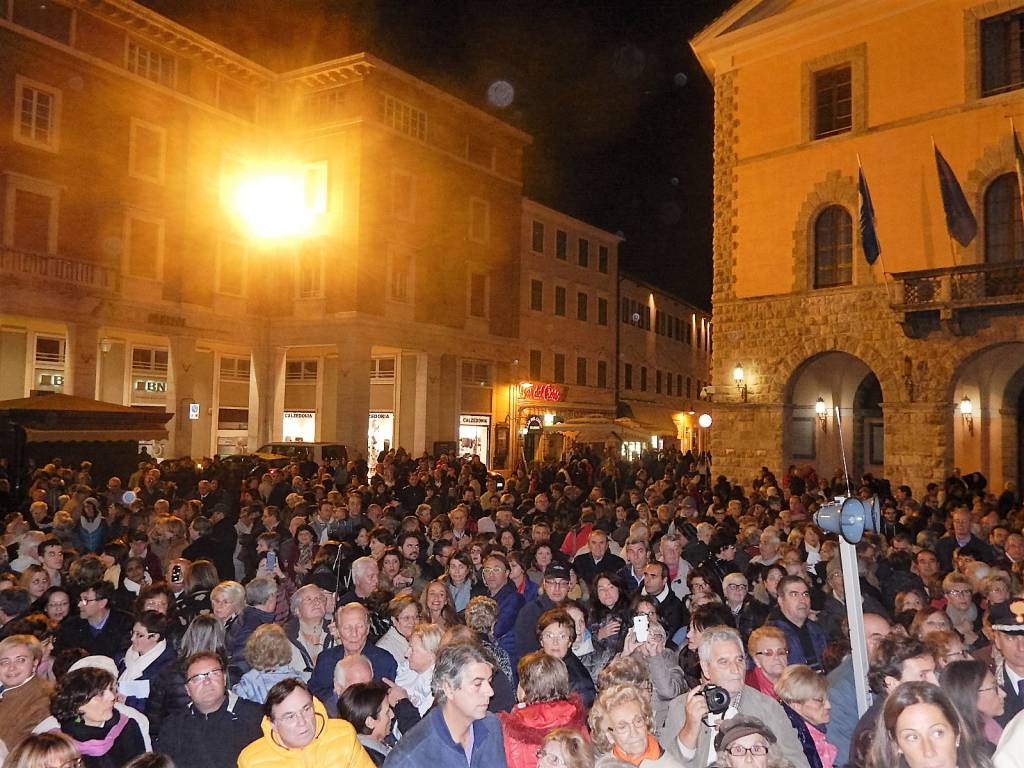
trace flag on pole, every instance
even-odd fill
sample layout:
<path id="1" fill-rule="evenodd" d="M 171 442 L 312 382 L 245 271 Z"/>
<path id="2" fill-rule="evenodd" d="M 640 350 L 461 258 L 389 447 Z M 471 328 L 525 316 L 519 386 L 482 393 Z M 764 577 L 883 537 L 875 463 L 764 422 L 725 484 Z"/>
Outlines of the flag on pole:
<path id="1" fill-rule="evenodd" d="M 866 179 L 861 168 L 859 168 L 858 192 L 859 200 L 859 232 L 863 252 L 868 264 L 874 264 L 881 252 L 880 244 L 877 235 L 875 224 L 875 214 Z"/>
<path id="2" fill-rule="evenodd" d="M 977 221 L 967 201 L 961 186 L 952 169 L 941 153 L 937 146 L 933 144 L 942 200 L 948 229 L 950 236 L 963 246 L 967 246 L 977 235 Z"/>
<path id="3" fill-rule="evenodd" d="M 1022 217 L 1024 217 L 1024 151 L 1021 147 L 1018 139 L 1012 119 L 1010 119 L 1011 131 L 1013 138 L 1014 154 L 1016 174 L 1018 183 L 1020 202 L 1022 210 Z"/>

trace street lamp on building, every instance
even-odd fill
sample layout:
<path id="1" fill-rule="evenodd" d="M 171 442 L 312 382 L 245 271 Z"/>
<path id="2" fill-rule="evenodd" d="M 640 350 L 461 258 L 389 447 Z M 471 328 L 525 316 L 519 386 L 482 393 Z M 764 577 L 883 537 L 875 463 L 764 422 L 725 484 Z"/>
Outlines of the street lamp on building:
<path id="1" fill-rule="evenodd" d="M 824 399 L 819 396 L 815 403 L 815 412 L 822 432 L 827 432 L 827 408 Z"/>
<path id="2" fill-rule="evenodd" d="M 737 390 L 743 402 L 747 402 L 747 386 L 745 382 L 744 370 L 741 363 L 737 363 L 733 371 L 733 379 Z"/>
<path id="3" fill-rule="evenodd" d="M 959 404 L 959 409 L 963 423 L 969 434 L 973 436 L 974 432 L 973 413 L 973 407 L 972 400 L 965 394 Z"/>

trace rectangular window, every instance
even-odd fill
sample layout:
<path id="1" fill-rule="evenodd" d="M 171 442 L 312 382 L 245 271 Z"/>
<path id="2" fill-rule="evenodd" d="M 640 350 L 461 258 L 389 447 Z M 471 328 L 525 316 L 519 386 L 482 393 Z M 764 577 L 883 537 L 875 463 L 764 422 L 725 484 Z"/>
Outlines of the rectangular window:
<path id="1" fill-rule="evenodd" d="M 165 172 L 166 132 L 163 127 L 131 117 L 130 126 L 128 172 L 131 177 L 160 184 L 164 184 Z"/>
<path id="2" fill-rule="evenodd" d="M 630 391 L 633 387 L 633 369 L 632 365 L 627 363 L 628 364 L 624 364 L 624 388 Z"/>
<path id="3" fill-rule="evenodd" d="M 250 378 L 250 358 L 246 357 L 237 357 L 225 355 L 221 357 L 219 377 L 221 381 L 249 383 Z"/>
<path id="4" fill-rule="evenodd" d="M 682 390 L 682 380 L 683 378 L 681 374 L 676 374 L 676 390 L 677 396 L 681 394 Z M 689 398 L 690 396 L 690 388 L 689 377 L 687 377 L 687 390 L 686 397 Z"/>
<path id="5" fill-rule="evenodd" d="M 849 131 L 852 127 L 852 90 L 851 75 L 852 69 L 849 64 L 814 73 L 815 113 L 815 138 L 821 138 Z"/>
<path id="6" fill-rule="evenodd" d="M 168 350 L 159 348 L 132 347 L 132 373 L 139 373 L 165 374 L 168 370 Z"/>
<path id="7" fill-rule="evenodd" d="M 321 124 L 339 119 L 346 108 L 351 89 L 343 88 L 334 88 L 334 89 L 316 92 L 305 97 L 302 109 L 308 124 Z"/>
<path id="8" fill-rule="evenodd" d="M 370 380 L 378 382 L 393 382 L 396 377 L 396 357 L 376 357 L 371 359 L 370 366 Z"/>
<path id="9" fill-rule="evenodd" d="M 986 96 L 1021 88 L 1024 84 L 1024 20 L 1024 12 L 1017 10 L 981 21 L 981 47 L 982 95 Z"/>
<path id="10" fill-rule="evenodd" d="M 382 95 L 380 116 L 383 123 L 393 129 L 420 141 L 426 141 L 427 135 L 427 113 L 388 95 Z"/>
<path id="11" fill-rule="evenodd" d="M 578 243 L 578 264 L 582 267 L 589 267 L 589 250 L 590 244 L 588 240 L 583 238 L 579 238 Z"/>
<path id="12" fill-rule="evenodd" d="M 218 253 L 217 276 L 217 289 L 219 293 L 237 296 L 244 296 L 246 292 L 246 263 L 244 246 L 238 242 L 221 240 Z"/>
<path id="13" fill-rule="evenodd" d="M 470 202 L 470 229 L 469 236 L 474 242 L 485 243 L 489 241 L 489 203 L 483 199 L 472 198 Z"/>
<path id="14" fill-rule="evenodd" d="M 532 251 L 539 253 L 544 253 L 544 242 L 545 228 L 543 223 L 538 221 L 532 221 Z"/>
<path id="15" fill-rule="evenodd" d="M 125 255 L 125 271 L 131 276 L 153 280 L 161 279 L 162 272 L 164 237 L 164 224 L 162 220 L 144 218 L 130 215 L 127 219 L 127 231 Z"/>
<path id="16" fill-rule="evenodd" d="M 556 230 L 556 257 L 560 260 L 567 260 L 567 232 L 560 230 Z"/>
<path id="17" fill-rule="evenodd" d="M 490 386 L 491 382 L 490 364 L 480 361 L 463 361 L 462 366 L 462 383 L 477 386 Z"/>
<path id="18" fill-rule="evenodd" d="M 554 311 L 555 315 L 564 317 L 566 314 L 566 288 L 561 286 L 555 286 L 555 306 Z"/>
<path id="19" fill-rule="evenodd" d="M 315 359 L 311 360 L 288 360 L 286 363 L 286 373 L 285 378 L 286 382 L 295 383 L 316 383 L 318 376 L 318 360 Z"/>
<path id="20" fill-rule="evenodd" d="M 34 359 L 37 366 L 51 367 L 63 367 L 66 357 L 66 348 L 65 339 L 61 337 L 53 337 L 37 336 L 35 346 L 35 355 Z"/>
<path id="21" fill-rule="evenodd" d="M 603 360 L 599 360 L 597 363 L 597 377 L 596 385 L 600 388 L 607 388 L 607 362 Z"/>
<path id="22" fill-rule="evenodd" d="M 656 394 L 662 394 L 662 372 L 659 370 L 655 370 L 655 388 Z"/>
<path id="23" fill-rule="evenodd" d="M 609 266 L 609 251 L 608 247 L 603 245 L 599 247 L 599 252 L 598 269 L 601 274 L 608 274 Z"/>
<path id="24" fill-rule="evenodd" d="M 61 91 L 17 75 L 15 93 L 15 140 L 20 143 L 53 152 L 59 151 L 59 134 L 61 99 Z"/>
<path id="25" fill-rule="evenodd" d="M 176 83 L 177 67 L 177 61 L 173 55 L 158 50 L 135 40 L 129 39 L 126 46 L 126 59 L 125 66 L 131 72 L 142 77 L 170 88 L 174 88 Z"/>
<path id="26" fill-rule="evenodd" d="M 410 222 L 414 221 L 414 179 L 411 174 L 398 170 L 392 172 L 391 207 L 392 214 L 399 220 Z"/>
<path id="27" fill-rule="evenodd" d="M 640 389 L 643 393 L 647 391 L 647 366 L 640 366 Z"/>
<path id="28" fill-rule="evenodd" d="M 323 296 L 323 264 L 324 260 L 322 247 L 306 246 L 299 251 L 297 266 L 296 293 L 298 298 L 319 298 Z"/>
<path id="29" fill-rule="evenodd" d="M 40 0 L 13 0 L 13 12 L 12 19 L 14 23 L 40 34 L 65 44 L 70 44 L 72 21 L 72 10 L 56 2 L 40 2 Z"/>
<path id="30" fill-rule="evenodd" d="M 531 285 L 530 304 L 531 310 L 538 311 L 543 311 L 543 283 L 539 280 L 531 280 Z"/>
<path id="31" fill-rule="evenodd" d="M 581 321 L 587 321 L 588 317 L 588 295 L 585 293 L 577 293 L 577 319 Z"/>
<path id="32" fill-rule="evenodd" d="M 32 190 L 15 187 L 9 200 L 13 202 L 13 210 L 10 215 L 13 223 L 5 235 L 5 244 L 19 251 L 42 253 L 56 253 L 57 241 L 56 225 L 57 205 L 56 189 L 50 194 L 42 188 Z"/>
<path id="33" fill-rule="evenodd" d="M 632 324 L 632 312 L 630 299 L 623 297 L 621 301 L 621 322 L 625 324 Z"/>
<path id="34" fill-rule="evenodd" d="M 565 355 L 561 353 L 554 353 L 553 360 L 554 360 L 553 373 L 553 378 L 556 383 L 565 383 Z"/>
<path id="35" fill-rule="evenodd" d="M 318 214 L 326 213 L 328 209 L 328 193 L 329 189 L 328 180 L 329 166 L 327 161 L 308 162 L 303 166 L 304 202 L 306 210 Z"/>
<path id="36" fill-rule="evenodd" d="M 597 311 L 597 321 L 600 326 L 608 326 L 608 300 L 604 298 L 598 298 Z"/>
<path id="37" fill-rule="evenodd" d="M 665 380 L 666 394 L 671 397 L 673 393 L 673 378 L 672 373 L 666 372 L 665 376 Z"/>
<path id="38" fill-rule="evenodd" d="M 487 292 L 486 288 L 487 280 L 486 275 L 477 273 L 470 273 L 470 288 L 469 311 L 471 316 L 479 318 L 483 318 L 487 316 Z"/>
<path id="39" fill-rule="evenodd" d="M 586 358 L 578 357 L 576 361 L 576 385 L 586 386 L 588 382 L 588 362 Z"/>
<path id="40" fill-rule="evenodd" d="M 400 248 L 392 248 L 390 255 L 390 298 L 396 301 L 407 302 L 412 301 L 413 291 L 413 259 L 410 252 Z"/>
<path id="41" fill-rule="evenodd" d="M 539 379 L 543 376 L 541 372 L 542 366 L 542 352 L 539 350 L 530 350 L 529 363 L 529 374 L 532 379 Z"/>

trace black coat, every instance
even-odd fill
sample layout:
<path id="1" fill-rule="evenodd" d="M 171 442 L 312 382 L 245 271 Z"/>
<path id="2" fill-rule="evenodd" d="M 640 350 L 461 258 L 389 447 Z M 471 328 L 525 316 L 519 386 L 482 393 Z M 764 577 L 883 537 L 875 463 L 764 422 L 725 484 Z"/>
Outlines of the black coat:
<path id="1" fill-rule="evenodd" d="M 79 617 L 69 617 L 63 621 L 58 629 L 55 644 L 55 652 L 73 648 L 83 648 L 91 655 L 107 656 L 117 661 L 121 660 L 131 641 L 131 632 L 135 622 L 130 614 L 115 609 L 110 611 L 108 618 L 101 631 L 94 636 L 86 619 Z"/>
<path id="2" fill-rule="evenodd" d="M 262 707 L 255 703 L 229 695 L 220 709 L 208 715 L 201 714 L 189 704 L 185 709 L 168 717 L 154 741 L 154 750 L 169 755 L 176 765 L 191 768 L 235 768 L 239 755 L 244 748 L 261 736 Z"/>

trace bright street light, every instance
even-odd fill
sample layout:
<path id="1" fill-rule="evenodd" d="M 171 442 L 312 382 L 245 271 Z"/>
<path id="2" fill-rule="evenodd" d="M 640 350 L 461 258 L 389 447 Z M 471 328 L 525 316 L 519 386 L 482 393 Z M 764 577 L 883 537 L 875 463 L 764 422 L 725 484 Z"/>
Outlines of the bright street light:
<path id="1" fill-rule="evenodd" d="M 317 211 L 307 204 L 305 177 L 300 173 L 275 172 L 243 179 L 238 185 L 233 200 L 235 212 L 244 223 L 252 235 L 260 238 L 271 239 L 300 236 L 308 233 L 316 222 Z"/>

